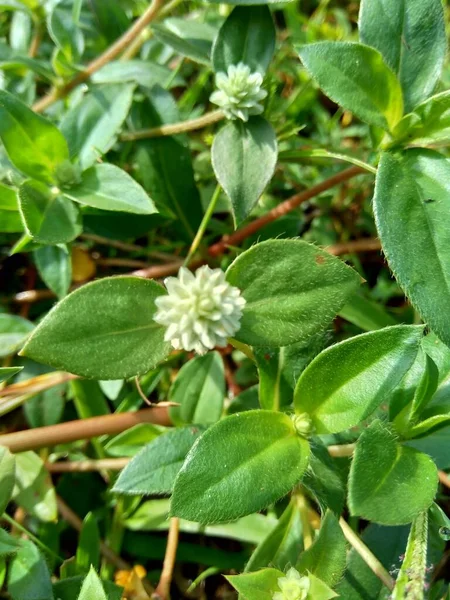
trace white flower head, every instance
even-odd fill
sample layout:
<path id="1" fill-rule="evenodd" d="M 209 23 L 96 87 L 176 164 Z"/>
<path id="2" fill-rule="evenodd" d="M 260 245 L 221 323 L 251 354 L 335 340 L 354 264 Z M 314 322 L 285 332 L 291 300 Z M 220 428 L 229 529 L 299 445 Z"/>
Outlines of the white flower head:
<path id="1" fill-rule="evenodd" d="M 218 105 L 223 111 L 228 119 L 240 119 L 246 122 L 251 115 L 257 115 L 263 113 L 263 107 L 259 102 L 267 96 L 267 92 L 260 88 L 264 77 L 258 72 L 252 73 L 249 67 L 241 62 L 237 65 L 232 65 L 228 67 L 226 74 L 222 72 L 217 73 L 215 81 L 218 89 L 210 97 L 211 102 Z"/>
<path id="2" fill-rule="evenodd" d="M 273 600 L 306 600 L 310 589 L 310 581 L 308 576 L 301 576 L 299 572 L 294 568 L 290 568 L 285 577 L 280 577 L 278 580 L 278 585 L 281 591 L 273 593 Z"/>
<path id="3" fill-rule="evenodd" d="M 170 342 L 175 349 L 195 350 L 199 354 L 203 354 L 216 347 L 225 347 L 227 343 L 227 338 L 232 336 L 240 329 L 240 321 L 245 300 L 240 294 L 240 290 L 226 282 L 225 273 L 220 269 L 212 269 L 206 265 L 196 271 L 195 275 L 186 268 L 181 267 L 177 277 L 168 277 L 164 282 L 169 294 L 156 298 L 155 303 L 158 309 L 154 317 L 156 322 L 167 327 L 164 339 Z"/>

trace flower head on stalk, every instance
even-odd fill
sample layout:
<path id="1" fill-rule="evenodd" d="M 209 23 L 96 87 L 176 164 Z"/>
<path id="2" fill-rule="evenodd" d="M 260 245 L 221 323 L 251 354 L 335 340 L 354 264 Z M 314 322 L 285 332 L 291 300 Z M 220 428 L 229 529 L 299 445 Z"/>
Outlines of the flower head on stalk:
<path id="1" fill-rule="evenodd" d="M 220 269 L 212 269 L 206 265 L 196 271 L 195 275 L 186 268 L 181 267 L 177 277 L 168 277 L 164 282 L 169 294 L 158 297 L 155 301 L 157 308 L 154 320 L 167 328 L 164 339 L 170 342 L 175 349 L 193 350 L 200 354 L 204 354 L 210 349 L 227 346 L 227 337 L 231 337 L 239 330 L 242 310 L 245 305 L 245 300 L 241 295 L 239 289 L 231 285 L 226 281 L 224 272 Z"/>

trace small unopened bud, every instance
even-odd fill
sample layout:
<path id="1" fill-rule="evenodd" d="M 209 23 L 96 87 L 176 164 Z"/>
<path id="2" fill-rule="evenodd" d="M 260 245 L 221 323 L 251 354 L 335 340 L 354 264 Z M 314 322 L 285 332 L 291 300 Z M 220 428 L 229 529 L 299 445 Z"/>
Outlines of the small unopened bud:
<path id="1" fill-rule="evenodd" d="M 310 416 L 306 413 L 302 413 L 300 414 L 296 414 L 291 416 L 296 431 L 299 435 L 303 437 L 307 437 L 311 434 L 312 430 L 312 421 Z"/>
<path id="2" fill-rule="evenodd" d="M 60 187 L 69 187 L 76 184 L 80 182 L 80 170 L 77 165 L 72 164 L 69 160 L 65 160 L 56 166 L 54 175 L 57 182 Z"/>

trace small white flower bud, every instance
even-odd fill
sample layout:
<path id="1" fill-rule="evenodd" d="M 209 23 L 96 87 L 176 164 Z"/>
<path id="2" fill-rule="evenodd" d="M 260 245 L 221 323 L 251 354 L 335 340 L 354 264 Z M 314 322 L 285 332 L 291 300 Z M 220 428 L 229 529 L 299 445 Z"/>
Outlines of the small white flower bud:
<path id="1" fill-rule="evenodd" d="M 167 327 L 164 339 L 170 342 L 175 349 L 195 350 L 199 354 L 204 354 L 210 349 L 227 346 L 227 337 L 231 337 L 240 329 L 240 321 L 245 300 L 240 294 L 240 290 L 226 282 L 225 273 L 220 269 L 212 269 L 206 265 L 196 271 L 195 275 L 186 268 L 181 267 L 177 277 L 169 277 L 164 281 L 169 295 L 159 296 L 155 301 L 158 310 L 153 318 L 156 322 Z"/>
<path id="2" fill-rule="evenodd" d="M 259 102 L 267 96 L 267 92 L 261 89 L 263 78 L 259 72 L 251 73 L 250 67 L 240 62 L 238 65 L 232 65 L 228 67 L 227 74 L 221 72 L 217 73 L 215 82 L 218 89 L 210 97 L 211 102 L 219 106 L 223 111 L 228 119 L 240 119 L 246 122 L 251 115 L 257 115 L 263 113 L 263 107 Z"/>
<path id="3" fill-rule="evenodd" d="M 278 580 L 278 585 L 281 591 L 273 593 L 273 600 L 305 600 L 307 599 L 310 587 L 310 579 L 306 576 L 301 576 L 299 572 L 294 568 L 290 568 L 285 577 L 280 577 Z"/>

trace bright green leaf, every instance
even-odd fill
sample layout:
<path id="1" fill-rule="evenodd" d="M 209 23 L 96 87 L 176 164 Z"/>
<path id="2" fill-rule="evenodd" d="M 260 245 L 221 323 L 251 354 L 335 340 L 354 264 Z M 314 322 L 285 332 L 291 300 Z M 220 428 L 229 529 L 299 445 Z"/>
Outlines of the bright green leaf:
<path id="1" fill-rule="evenodd" d="M 155 37 L 161 42 L 172 48 L 178 53 L 184 56 L 202 64 L 209 65 L 211 49 L 212 43 L 216 34 L 216 29 L 209 24 L 204 22 L 190 20 L 183 18 L 171 17 L 158 24 L 154 24 L 152 27 Z"/>
<path id="2" fill-rule="evenodd" d="M 91 512 L 84 517 L 82 528 L 80 532 L 76 554 L 76 564 L 80 571 L 81 572 L 88 572 L 92 565 L 94 569 L 98 568 L 100 559 L 100 537 L 97 520 Z"/>
<path id="3" fill-rule="evenodd" d="M 0 514 L 3 514 L 11 498 L 15 482 L 15 457 L 11 454 L 7 448 L 0 446 Z"/>
<path id="4" fill-rule="evenodd" d="M 231 521 L 266 507 L 288 493 L 302 477 L 309 461 L 309 443 L 296 434 L 292 420 L 286 415 L 269 411 L 256 410 L 230 416 L 220 421 L 207 430 L 191 449 L 175 482 L 171 506 L 172 515 L 198 522 L 209 524 Z"/>
<path id="5" fill-rule="evenodd" d="M 71 8 L 66 5 L 63 0 L 55 5 L 49 14 L 47 21 L 47 26 L 49 34 L 56 45 L 63 53 L 65 57 L 70 63 L 77 62 L 83 53 L 84 45 L 83 29 L 74 21 Z"/>
<path id="6" fill-rule="evenodd" d="M 195 357 L 181 368 L 169 392 L 169 401 L 181 404 L 176 407 L 171 407 L 170 412 L 171 419 L 175 425 L 194 424 L 209 425 L 219 420 L 222 413 L 225 395 L 225 382 L 223 360 L 218 352 L 210 352 L 203 356 Z"/>
<path id="7" fill-rule="evenodd" d="M 49 522 L 56 521 L 57 516 L 56 495 L 51 479 L 41 459 L 35 452 L 29 451 L 16 454 L 16 475 L 15 486 L 13 494 L 14 501 L 25 509 L 30 514 L 36 517 L 43 522 Z"/>
<path id="8" fill-rule="evenodd" d="M 154 299 L 165 293 L 164 289 L 153 281 L 131 277 L 103 278 L 86 285 L 73 292 L 56 305 L 38 326 L 21 353 L 40 362 L 87 377 L 106 379 L 126 378 L 146 373 L 170 353 L 170 344 L 164 342 L 164 329 L 153 320 L 155 309 Z"/>
<path id="9" fill-rule="evenodd" d="M 22 367 L 1 367 L 0 370 L 0 383 L 4 382 L 18 373 L 24 368 Z"/>
<path id="10" fill-rule="evenodd" d="M 136 455 L 119 475 L 114 487 L 114 492 L 135 495 L 167 494 L 172 491 L 174 481 L 183 464 L 187 454 L 195 441 L 203 431 L 201 427 L 188 427 L 173 430 L 158 437 L 151 442 Z"/>
<path id="11" fill-rule="evenodd" d="M 284 573 L 276 569 L 268 568 L 252 573 L 245 573 L 240 575 L 226 576 L 226 578 L 239 593 L 244 600 L 272 600 L 274 592 L 279 591 L 278 584 L 278 579 L 284 577 Z"/>
<path id="12" fill-rule="evenodd" d="M 13 537 L 4 530 L 0 528 L 0 557 L 2 558 L 9 555 L 16 553 L 20 547 L 20 543 L 17 539 Z"/>
<path id="13" fill-rule="evenodd" d="M 161 435 L 164 431 L 161 427 L 150 423 L 140 423 L 118 434 L 108 441 L 104 446 L 104 450 L 109 456 L 124 457 L 133 457 L 148 444 Z"/>
<path id="14" fill-rule="evenodd" d="M 232 11 L 220 29 L 214 44 L 212 54 L 212 61 L 215 72 L 227 72 L 228 67 L 242 62 L 250 68 L 252 72 L 257 71 L 264 74 L 270 63 L 275 48 L 276 34 L 271 12 L 267 6 L 262 5 L 253 7 L 238 6 Z"/>
<path id="15" fill-rule="evenodd" d="M 443 342 L 450 346 L 450 229 L 447 225 L 450 215 L 450 160 L 435 151 L 414 149 L 400 154 L 384 153 L 381 158 L 376 181 L 374 204 L 376 224 L 386 258 L 397 280 L 424 320 Z"/>
<path id="16" fill-rule="evenodd" d="M 235 336 L 238 340 L 251 345 L 280 347 L 295 343 L 323 330 L 358 287 L 360 279 L 357 273 L 340 260 L 312 245 L 300 240 L 270 240 L 256 245 L 244 252 L 232 263 L 227 272 L 227 281 L 240 289 L 246 301 L 241 322 L 241 327 Z"/>
<path id="17" fill-rule="evenodd" d="M 123 170 L 113 164 L 101 164 L 90 168 L 81 175 L 81 182 L 63 190 L 64 196 L 83 205 L 110 211 L 120 211 L 141 214 L 151 214 L 157 211 L 151 199 L 139 184 Z"/>
<path id="18" fill-rule="evenodd" d="M 19 232 L 23 232 L 23 223 L 19 212 L 17 195 L 16 190 L 7 186 L 0 182 L 0 228 L 1 232 L 10 233 Z"/>
<path id="19" fill-rule="evenodd" d="M 35 113 L 17 98 L 5 91 L 0 90 L 0 137 L 11 161 L 15 167 L 27 175 L 46 182 L 52 182 L 56 167 L 69 156 L 66 140 L 56 127 L 43 117 Z"/>
<path id="20" fill-rule="evenodd" d="M 400 85 L 393 72 L 388 68 L 381 55 L 377 50 L 364 45 L 351 42 L 321 42 L 303 46 L 299 50 L 300 58 L 305 66 L 326 94 L 344 108 L 351 111 L 362 120 L 370 124 L 388 130 L 392 129 L 403 115 L 402 91 Z"/>
<path id="21" fill-rule="evenodd" d="M 101 581 L 95 570 L 91 567 L 90 571 L 84 580 L 77 600 L 93 600 L 95 597 L 95 600 L 108 600 L 104 589 Z"/>
<path id="22" fill-rule="evenodd" d="M 52 586 L 49 571 L 45 559 L 34 544 L 28 540 L 23 540 L 20 548 L 13 558 L 10 564 L 8 574 L 8 591 L 11 596 L 12 600 L 53 600 Z"/>
<path id="23" fill-rule="evenodd" d="M 449 90 L 433 96 L 415 108 L 413 112 L 406 115 L 402 118 L 393 130 L 392 135 L 396 142 L 413 142 L 417 145 L 426 145 L 438 142 L 444 142 L 450 140 L 450 92 Z"/>
<path id="24" fill-rule="evenodd" d="M 34 328 L 34 325 L 24 318 L 14 315 L 4 314 L 0 314 L 0 357 L 5 357 L 15 353 L 20 348 Z"/>
<path id="25" fill-rule="evenodd" d="M 80 215 L 78 209 L 73 203 L 58 192 L 54 192 L 43 183 L 33 180 L 27 180 L 19 187 L 19 207 L 27 231 L 34 241 L 43 244 L 56 244 L 69 242 L 76 238 L 82 231 Z"/>
<path id="26" fill-rule="evenodd" d="M 377 420 L 360 435 L 354 454 L 349 479 L 349 506 L 351 514 L 360 516 L 367 520 L 388 525 L 393 525 L 409 523 L 422 511 L 428 508 L 434 499 L 437 489 L 437 469 L 430 457 L 409 447 L 403 446 L 397 442 L 394 434 Z"/>
<path id="27" fill-rule="evenodd" d="M 372 413 L 382 402 L 386 400 L 413 363 L 417 354 L 423 331 L 423 326 L 395 326 L 356 336 L 327 348 L 305 369 L 297 384 L 294 399 L 296 413 L 308 413 L 311 417 L 317 433 L 332 433 L 342 431 L 358 424 Z"/>
<path id="28" fill-rule="evenodd" d="M 251 212 L 273 175 L 277 158 L 277 144 L 275 132 L 270 124 L 263 117 L 251 117 L 247 123 L 231 121 L 221 129 L 214 139 L 212 150 L 212 163 L 216 177 L 231 201 L 235 224 L 239 225 Z"/>

